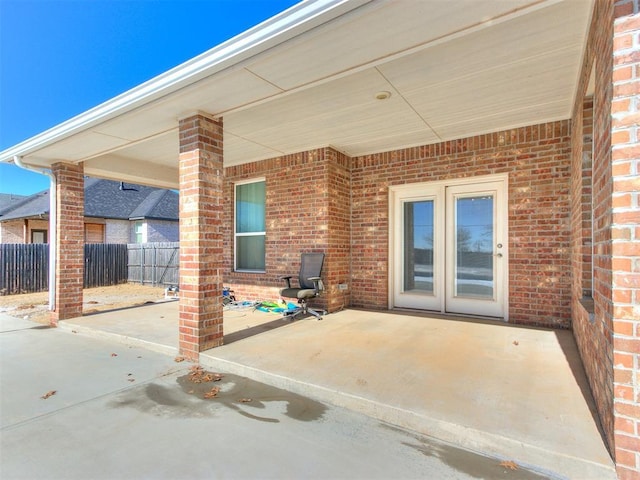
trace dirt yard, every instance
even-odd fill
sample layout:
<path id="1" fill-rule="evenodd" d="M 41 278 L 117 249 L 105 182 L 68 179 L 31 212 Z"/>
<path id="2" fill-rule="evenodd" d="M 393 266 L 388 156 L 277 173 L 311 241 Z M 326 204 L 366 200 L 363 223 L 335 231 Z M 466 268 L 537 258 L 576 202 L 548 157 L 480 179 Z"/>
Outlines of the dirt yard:
<path id="1" fill-rule="evenodd" d="M 145 303 L 158 301 L 164 298 L 164 288 L 130 283 L 113 286 L 84 289 L 83 296 L 83 314 L 132 306 L 141 305 Z M 16 317 L 28 319 L 37 322 L 46 324 L 49 320 L 48 301 L 48 291 L 35 293 L 0 296 L 0 312 Z"/>

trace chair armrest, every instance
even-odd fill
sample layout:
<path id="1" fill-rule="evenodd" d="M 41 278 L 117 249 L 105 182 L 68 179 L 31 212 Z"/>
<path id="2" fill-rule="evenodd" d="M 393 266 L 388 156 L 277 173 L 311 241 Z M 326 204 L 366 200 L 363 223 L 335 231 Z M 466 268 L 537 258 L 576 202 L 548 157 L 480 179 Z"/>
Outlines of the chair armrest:
<path id="1" fill-rule="evenodd" d="M 286 288 L 291 288 L 291 284 L 290 279 L 293 277 L 291 276 L 284 276 L 279 278 L 281 279 L 279 280 L 284 280 L 286 283 Z"/>
<path id="2" fill-rule="evenodd" d="M 321 277 L 310 277 L 306 280 L 312 281 L 314 284 L 314 288 L 317 294 L 321 293 L 324 289 L 324 286 Z"/>

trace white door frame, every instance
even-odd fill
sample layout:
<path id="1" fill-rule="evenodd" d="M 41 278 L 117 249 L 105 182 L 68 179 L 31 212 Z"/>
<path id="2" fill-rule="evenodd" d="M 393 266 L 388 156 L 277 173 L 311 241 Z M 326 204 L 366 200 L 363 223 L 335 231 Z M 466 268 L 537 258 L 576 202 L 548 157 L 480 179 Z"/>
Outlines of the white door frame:
<path id="1" fill-rule="evenodd" d="M 477 185 L 480 190 L 483 183 L 503 182 L 503 202 L 495 208 L 503 208 L 498 217 L 505 219 L 502 228 L 504 241 L 501 251 L 504 262 L 501 276 L 502 290 L 503 319 L 508 322 L 509 310 L 509 292 L 508 207 L 508 174 L 497 174 L 495 175 L 479 176 L 430 182 L 423 182 L 399 185 L 389 187 L 389 248 L 388 257 L 389 263 L 388 308 L 393 310 L 395 293 L 401 284 L 402 250 L 403 246 L 399 245 L 402 229 L 402 214 L 399 207 L 403 201 L 419 200 L 421 198 L 428 197 L 431 192 L 439 191 L 444 192 L 447 187 L 469 185 Z M 434 275 L 436 270 L 443 271 L 445 260 L 441 258 L 434 261 Z M 445 295 L 443 294 L 436 310 L 441 313 L 446 313 L 445 306 Z M 434 248 L 441 247 L 441 242 L 444 242 L 444 232 L 434 238 Z M 420 191 L 425 192 L 424 195 L 416 194 Z"/>

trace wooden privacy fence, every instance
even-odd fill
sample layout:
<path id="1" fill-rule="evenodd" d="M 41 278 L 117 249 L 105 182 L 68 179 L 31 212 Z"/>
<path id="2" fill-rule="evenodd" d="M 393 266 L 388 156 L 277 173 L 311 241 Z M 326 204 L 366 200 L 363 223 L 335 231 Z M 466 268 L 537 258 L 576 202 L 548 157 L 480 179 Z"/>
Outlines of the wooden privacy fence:
<path id="1" fill-rule="evenodd" d="M 127 282 L 127 245 L 123 244 L 85 244 L 84 288 L 92 287 L 113 285 Z"/>
<path id="2" fill-rule="evenodd" d="M 44 291 L 48 289 L 48 269 L 49 248 L 48 244 L 0 244 L 0 294 L 5 295 L 9 294 Z"/>
<path id="3" fill-rule="evenodd" d="M 179 281 L 179 242 L 159 242 L 155 243 L 133 244 L 127 244 L 128 252 L 128 281 L 155 286 L 172 285 L 178 285 Z"/>
<path id="4" fill-rule="evenodd" d="M 49 244 L 0 244 L 0 295 L 43 291 L 48 290 L 49 256 Z M 84 248 L 85 265 L 84 272 L 84 287 L 107 286 L 127 282 L 127 245 L 121 244 L 86 244 Z"/>

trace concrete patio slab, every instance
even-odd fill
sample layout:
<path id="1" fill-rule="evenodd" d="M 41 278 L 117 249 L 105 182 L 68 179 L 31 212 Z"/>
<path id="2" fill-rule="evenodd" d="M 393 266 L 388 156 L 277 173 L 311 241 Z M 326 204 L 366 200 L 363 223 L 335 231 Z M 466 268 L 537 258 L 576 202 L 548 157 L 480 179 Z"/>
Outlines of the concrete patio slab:
<path id="1" fill-rule="evenodd" d="M 497 461 L 378 421 L 370 417 L 226 372 L 215 385 L 219 390 L 213 399 L 204 395 L 212 389 L 213 382 L 194 380 L 189 362 L 176 362 L 170 356 L 102 338 L 90 338 L 0 314 L 0 326 L 10 325 L 20 328 L 4 329 L 0 338 L 0 477 L 4 480 L 223 479 L 404 479 L 471 480 L 479 478 L 499 478 L 523 480 L 543 480 L 548 477 L 522 468 L 512 470 Z"/>
<path id="2" fill-rule="evenodd" d="M 239 309 L 225 311 L 225 345 L 200 354 L 201 365 L 243 376 L 320 400 L 359 411 L 375 418 L 481 453 L 568 478 L 585 479 L 616 479 L 613 463 L 602 439 L 586 379 L 571 332 L 518 327 L 496 322 L 471 321 L 467 319 L 417 314 L 347 310 L 328 315 L 321 321 L 306 319 L 290 322 L 268 313 Z M 93 335 L 110 335 L 135 344 L 157 344 L 168 353 L 177 352 L 177 304 L 173 302 L 116 312 L 103 313 L 63 322 L 61 327 Z"/>

